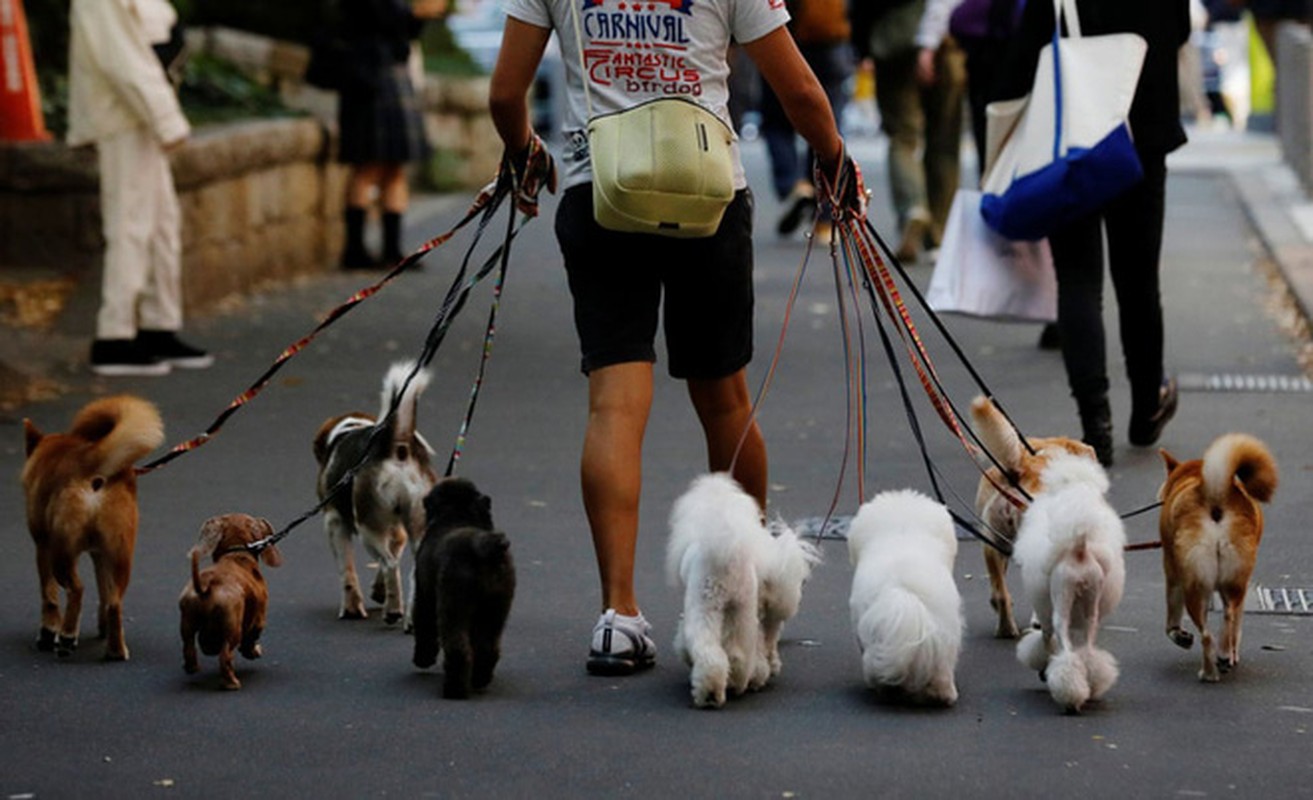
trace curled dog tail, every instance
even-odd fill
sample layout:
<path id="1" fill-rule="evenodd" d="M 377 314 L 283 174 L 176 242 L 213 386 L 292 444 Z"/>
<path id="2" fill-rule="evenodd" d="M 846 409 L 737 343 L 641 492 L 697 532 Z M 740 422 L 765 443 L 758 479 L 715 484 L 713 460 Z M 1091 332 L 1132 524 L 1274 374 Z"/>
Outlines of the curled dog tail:
<path id="1" fill-rule="evenodd" d="M 395 443 L 409 443 L 416 430 L 416 410 L 419 396 L 427 387 L 430 381 L 430 371 L 422 369 L 415 373 L 408 386 L 405 382 L 415 368 L 415 362 L 400 362 L 393 364 L 385 376 L 381 394 L 381 406 L 378 418 L 383 421 L 395 403 L 396 411 L 391 423 L 391 441 Z"/>
<path id="2" fill-rule="evenodd" d="M 1264 503 L 1270 502 L 1276 490 L 1279 478 L 1277 465 L 1269 449 L 1258 439 L 1247 434 L 1231 433 L 1219 437 L 1205 451 L 1202 470 L 1205 495 L 1211 503 L 1222 503 L 1235 481 L 1239 481 L 1245 492 L 1254 499 Z"/>
<path id="3" fill-rule="evenodd" d="M 1022 443 L 1016 432 L 992 400 L 980 394 L 972 401 L 971 410 L 973 426 L 985 447 L 1005 469 L 1014 469 L 1021 463 Z"/>
<path id="4" fill-rule="evenodd" d="M 879 597 L 859 620 L 858 638 L 865 646 L 862 654 L 863 674 L 868 687 L 897 686 L 912 694 L 921 694 L 931 685 L 941 665 L 956 662 L 960 645 L 960 630 L 944 630 L 919 596 L 900 587 L 895 587 Z"/>
<path id="5" fill-rule="evenodd" d="M 96 474 L 107 476 L 115 475 L 125 469 L 160 445 L 164 440 L 163 423 L 157 408 L 146 400 L 129 394 L 100 399 L 89 404 L 75 416 L 70 434 L 93 444 L 91 454 Z"/>
<path id="6" fill-rule="evenodd" d="M 487 532 L 475 539 L 473 547 L 474 554 L 483 562 L 497 562 L 505 559 L 510 549 L 510 539 L 502 532 Z"/>

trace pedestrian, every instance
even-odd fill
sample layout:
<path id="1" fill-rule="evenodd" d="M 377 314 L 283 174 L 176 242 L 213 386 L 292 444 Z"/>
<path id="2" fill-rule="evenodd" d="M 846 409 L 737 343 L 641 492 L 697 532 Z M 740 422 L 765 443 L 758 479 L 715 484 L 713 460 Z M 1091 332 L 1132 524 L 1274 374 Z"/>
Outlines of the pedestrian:
<path id="1" fill-rule="evenodd" d="M 966 76 L 965 55 L 951 36 L 942 36 L 938 44 L 925 47 L 917 38 L 926 9 L 926 0 L 879 0 L 855 3 L 850 10 L 854 45 L 859 56 L 874 59 L 877 104 L 881 117 L 881 127 L 889 138 L 888 164 L 893 203 L 901 236 L 894 255 L 901 261 L 915 262 L 925 248 L 938 248 L 960 179 L 960 156 Z M 922 65 L 921 50 L 931 49 L 929 69 Z"/>
<path id="2" fill-rule="evenodd" d="M 1313 20 L 1313 4 L 1308 0 L 1229 0 L 1233 6 L 1247 6 L 1270 59 L 1275 63 L 1277 59 L 1277 37 L 1279 25 L 1286 22 L 1294 23 L 1307 29 Z"/>
<path id="3" fill-rule="evenodd" d="M 168 0 L 73 0 L 70 10 L 68 145 L 95 145 L 98 157 L 103 235 L 105 240 L 101 299 L 89 361 L 96 375 L 166 375 L 172 367 L 205 368 L 214 363 L 212 355 L 177 338 L 183 319 L 181 276 L 181 214 L 167 153 L 184 143 L 191 130 L 168 76 L 152 45 L 167 43 L 178 18 Z"/>
<path id="4" fill-rule="evenodd" d="M 1072 396 L 1076 402 L 1085 442 L 1093 447 L 1104 466 L 1113 464 L 1113 436 L 1103 319 L 1104 237 L 1106 233 L 1108 264 L 1116 297 L 1122 349 L 1131 391 L 1131 412 L 1127 438 L 1132 445 L 1146 447 L 1155 443 L 1178 406 L 1176 381 L 1164 374 L 1164 331 L 1159 276 L 1165 208 L 1166 155 L 1187 141 L 1179 113 L 1178 52 L 1190 35 L 1189 0 L 1077 0 L 1082 36 L 1127 32 L 1142 36 L 1149 46 L 1128 117 L 1144 175 L 1141 181 L 1099 209 L 1051 233 L 1049 239 L 1058 285 L 1058 321 L 1063 359 Z M 1001 77 L 998 98 L 1020 97 L 1031 90 L 1040 49 L 1051 41 L 1055 22 L 1052 2 L 1027 2 L 1018 34 Z"/>
<path id="5" fill-rule="evenodd" d="M 851 28 L 844 0 L 786 0 L 791 19 L 789 27 L 804 59 L 823 87 L 837 120 L 841 121 L 848 97 L 848 82 L 855 70 L 850 42 Z M 761 135 L 765 142 L 770 163 L 772 187 L 778 200 L 783 203 L 783 212 L 777 223 L 777 231 L 782 237 L 793 233 L 802 222 L 810 220 L 816 208 L 816 191 L 811 179 L 811 167 L 814 157 L 809 148 L 800 154 L 797 135 L 779 99 L 767 84 L 762 83 L 760 93 Z"/>
<path id="6" fill-rule="evenodd" d="M 706 439 L 709 469 L 729 471 L 765 512 L 767 480 L 767 448 L 753 417 L 746 375 L 753 343 L 752 201 L 735 144 L 733 169 L 737 191 L 714 236 L 680 239 L 602 229 L 594 220 L 584 79 L 595 114 L 619 111 L 651 99 L 676 95 L 689 98 L 727 122 L 726 56 L 731 39 L 738 42 L 779 97 L 799 133 L 815 149 L 822 169 L 853 171 L 822 85 L 810 71 L 785 26 L 789 18 L 783 2 L 736 2 L 732 0 L 674 0 L 632 5 L 606 0 L 511 0 L 490 92 L 491 114 L 511 162 L 522 165 L 539 146 L 530 127 L 525 96 L 553 30 L 557 32 L 570 90 L 565 128 L 563 192 L 554 222 L 574 305 L 574 316 L 589 388 L 588 417 L 581 461 L 582 494 L 599 569 L 602 613 L 593 629 L 587 664 L 590 673 L 625 674 L 654 664 L 655 647 L 635 593 L 634 579 L 643 438 L 653 399 L 654 339 L 664 294 L 664 328 L 670 375 L 683 380 Z M 582 70 L 581 42 L 590 67 Z"/>
<path id="7" fill-rule="evenodd" d="M 447 12 L 446 0 L 341 0 L 340 13 L 341 34 L 352 61 L 340 85 L 339 112 L 339 161 L 349 166 L 345 212 L 346 240 L 341 265 L 348 269 L 370 269 L 381 263 L 366 250 L 364 230 L 368 213 L 376 197 L 381 207 L 382 235 L 381 264 L 392 265 L 404 258 L 401 242 L 403 217 L 409 204 L 408 164 L 426 159 L 430 153 L 417 91 L 409 67 L 412 41 L 420 35 L 424 23 Z"/>

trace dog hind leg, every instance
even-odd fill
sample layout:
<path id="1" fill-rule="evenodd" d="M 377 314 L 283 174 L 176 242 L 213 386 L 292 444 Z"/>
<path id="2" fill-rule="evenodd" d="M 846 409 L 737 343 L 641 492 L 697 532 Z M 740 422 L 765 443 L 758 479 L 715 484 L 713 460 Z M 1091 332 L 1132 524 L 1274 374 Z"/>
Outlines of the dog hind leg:
<path id="1" fill-rule="evenodd" d="M 241 688 L 241 683 L 236 674 L 234 664 L 234 643 L 226 638 L 218 655 L 221 685 L 224 690 L 237 690 Z"/>
<path id="2" fill-rule="evenodd" d="M 1176 581 L 1169 577 L 1166 592 L 1167 608 L 1166 629 L 1167 635 L 1172 642 L 1183 649 L 1190 649 L 1194 642 L 1194 635 L 1181 627 L 1184 610 L 1185 600 L 1184 590 Z"/>
<path id="3" fill-rule="evenodd" d="M 505 623 L 509 613 L 510 603 L 489 599 L 477 616 L 477 620 L 471 635 L 473 650 L 472 686 L 476 690 L 486 688 L 491 682 L 495 668 L 500 658 L 500 643 Z"/>
<path id="4" fill-rule="evenodd" d="M 130 659 L 125 638 L 123 620 L 123 598 L 130 579 L 131 569 L 131 554 L 120 552 L 115 555 L 93 553 L 92 558 L 95 569 L 98 588 L 101 631 L 106 639 L 105 659 L 123 661 Z"/>
<path id="5" fill-rule="evenodd" d="M 59 597 L 60 586 L 54 575 L 50 550 L 46 547 L 37 547 L 37 563 L 41 595 L 41 624 L 37 641 L 38 651 L 53 652 L 56 648 L 57 635 L 60 628 Z"/>
<path id="6" fill-rule="evenodd" d="M 368 615 L 360 588 L 355 563 L 353 543 L 351 539 L 352 531 L 338 512 L 330 508 L 325 513 L 324 521 L 329 540 L 338 568 L 343 593 L 338 615 L 339 619 L 365 619 Z"/>
<path id="7" fill-rule="evenodd" d="M 1245 586 L 1223 588 L 1222 592 L 1224 611 L 1220 652 L 1217 663 L 1222 672 L 1227 672 L 1238 664 L 1244 599 L 1247 590 Z"/>
<path id="8" fill-rule="evenodd" d="M 439 630 L 437 612 L 436 576 L 431 569 L 422 568 L 418 564 L 415 569 L 414 596 L 412 608 L 412 628 L 414 643 L 412 663 L 417 667 L 424 668 L 432 666 L 436 661 L 439 650 Z"/>
<path id="9" fill-rule="evenodd" d="M 472 613 L 462 600 L 468 601 L 467 597 L 453 597 L 449 594 L 443 598 L 439 624 L 442 631 L 443 670 L 444 674 L 443 697 L 449 699 L 464 699 L 469 697 L 472 687 L 473 654 L 471 640 Z"/>
<path id="10" fill-rule="evenodd" d="M 58 553 L 52 564 L 54 578 L 65 591 L 65 607 L 56 644 L 56 654 L 61 657 L 71 656 L 78 643 L 80 618 L 84 587 L 76 569 L 76 557 Z"/>
<path id="11" fill-rule="evenodd" d="M 699 596 L 699 584 L 695 582 L 687 588 L 682 634 L 691 667 L 690 681 L 692 698 L 695 706 L 719 708 L 724 705 L 730 670 L 730 662 L 722 643 L 723 617 L 724 611 L 723 607 L 703 608 Z"/>
<path id="12" fill-rule="evenodd" d="M 1207 627 L 1209 592 L 1201 587 L 1193 586 L 1186 591 L 1186 609 L 1192 621 L 1199 632 L 1202 646 L 1202 666 L 1198 674 L 1199 680 L 1206 682 L 1216 682 L 1221 679 L 1216 662 L 1216 650 L 1214 637 Z"/>
<path id="13" fill-rule="evenodd" d="M 1008 568 L 1008 557 L 985 545 L 983 550 L 990 582 L 990 605 L 998 613 L 994 638 L 1016 639 L 1021 636 L 1015 621 L 1012 600 L 1006 584 L 1006 576 Z"/>
<path id="14" fill-rule="evenodd" d="M 189 613 L 184 609 L 180 626 L 180 632 L 183 643 L 184 669 L 187 674 L 195 674 L 200 670 L 195 637 L 196 632 Z"/>

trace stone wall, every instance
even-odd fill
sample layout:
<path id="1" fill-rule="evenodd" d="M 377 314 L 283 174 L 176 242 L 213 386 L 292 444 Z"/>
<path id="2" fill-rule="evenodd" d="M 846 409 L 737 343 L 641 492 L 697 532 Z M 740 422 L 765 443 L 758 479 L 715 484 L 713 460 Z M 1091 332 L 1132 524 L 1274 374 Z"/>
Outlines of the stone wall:
<path id="1" fill-rule="evenodd" d="M 171 156 L 182 212 L 184 303 L 193 311 L 266 281 L 325 270 L 337 260 L 340 248 L 345 170 L 330 160 L 332 133 L 312 117 L 242 122 L 201 128 Z M 0 271 L 7 267 L 53 269 L 78 276 L 95 275 L 101 265 L 102 245 L 97 161 L 92 149 L 71 150 L 58 142 L 0 146 Z"/>
<path id="2" fill-rule="evenodd" d="M 276 88 L 289 106 L 308 113 L 295 119 L 256 120 L 202 127 L 171 157 L 182 208 L 184 300 L 189 312 L 202 309 L 231 294 L 246 291 L 262 283 L 330 269 L 340 258 L 346 169 L 332 160 L 336 127 L 336 95 L 305 85 L 301 79 L 308 61 L 308 48 L 238 31 L 214 28 L 189 30 L 189 47 L 228 59 L 257 80 Z M 72 150 L 57 142 L 29 144 L 0 144 L 0 272 L 9 267 L 52 269 L 79 277 L 98 274 L 103 249 L 96 156 L 90 148 Z M 480 188 L 495 176 L 501 147 L 487 110 L 488 78 L 426 75 L 422 91 L 426 129 L 436 152 L 431 162 L 416 171 L 420 186 L 451 192 Z"/>

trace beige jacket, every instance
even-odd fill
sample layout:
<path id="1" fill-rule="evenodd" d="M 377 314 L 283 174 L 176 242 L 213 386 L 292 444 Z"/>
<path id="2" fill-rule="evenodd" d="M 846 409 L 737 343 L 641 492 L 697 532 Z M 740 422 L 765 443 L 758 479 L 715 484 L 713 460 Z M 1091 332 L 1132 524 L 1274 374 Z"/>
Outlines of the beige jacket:
<path id="1" fill-rule="evenodd" d="M 134 128 L 144 128 L 153 132 L 162 145 L 175 143 L 187 137 L 191 129 L 180 107 L 177 96 L 150 44 L 167 40 L 177 12 L 167 0 L 72 0 L 70 15 L 69 119 L 68 144 L 77 146 L 104 139 Z"/>

